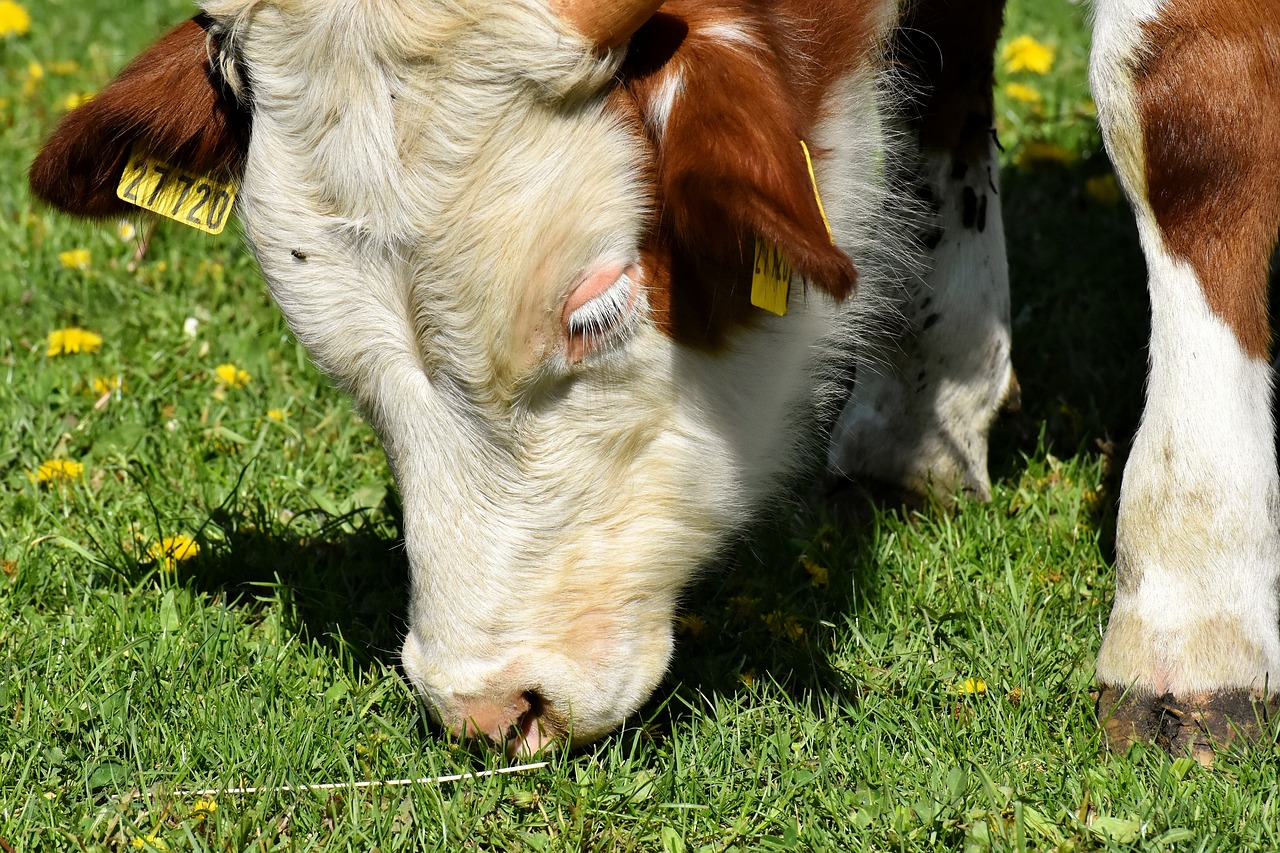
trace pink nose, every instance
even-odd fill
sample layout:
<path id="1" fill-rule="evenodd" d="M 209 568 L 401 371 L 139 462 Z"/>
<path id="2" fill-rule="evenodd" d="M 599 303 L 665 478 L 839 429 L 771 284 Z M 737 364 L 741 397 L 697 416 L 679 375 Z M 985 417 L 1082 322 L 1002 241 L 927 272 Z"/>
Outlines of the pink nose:
<path id="1" fill-rule="evenodd" d="M 509 754 L 534 754 L 553 742 L 560 733 L 555 731 L 546 716 L 546 705 L 533 690 L 508 695 L 505 699 L 479 698 L 467 698 L 458 700 L 450 717 L 443 721 L 453 736 L 464 738 L 485 737 L 504 748 Z"/>

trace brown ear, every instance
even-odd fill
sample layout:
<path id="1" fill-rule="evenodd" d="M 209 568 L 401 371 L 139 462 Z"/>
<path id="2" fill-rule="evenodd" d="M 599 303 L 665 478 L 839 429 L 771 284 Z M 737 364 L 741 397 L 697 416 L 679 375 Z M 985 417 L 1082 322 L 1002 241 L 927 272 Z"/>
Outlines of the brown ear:
<path id="1" fill-rule="evenodd" d="M 175 28 L 131 63 L 95 99 L 71 112 L 62 120 L 33 163 L 29 175 L 33 195 L 66 212 L 85 217 L 108 217 L 134 209 L 116 197 L 116 189 L 132 146 L 139 144 L 153 156 L 189 170 L 234 179 L 239 177 L 249 136 L 249 114 L 229 95 L 210 63 L 209 18 L 199 15 Z"/>
<path id="2" fill-rule="evenodd" d="M 801 114 L 800 99 L 788 86 L 768 34 L 758 33 L 758 41 L 749 45 L 699 35 L 699 21 L 661 11 L 635 35 L 623 74 L 651 132 L 657 155 L 656 174 L 663 224 L 682 244 L 723 265 L 738 265 L 751 256 L 757 235 L 777 245 L 791 261 L 797 274 L 840 300 L 852 294 L 858 275 L 849 256 L 833 245 L 814 192 L 802 146 L 813 120 Z"/>

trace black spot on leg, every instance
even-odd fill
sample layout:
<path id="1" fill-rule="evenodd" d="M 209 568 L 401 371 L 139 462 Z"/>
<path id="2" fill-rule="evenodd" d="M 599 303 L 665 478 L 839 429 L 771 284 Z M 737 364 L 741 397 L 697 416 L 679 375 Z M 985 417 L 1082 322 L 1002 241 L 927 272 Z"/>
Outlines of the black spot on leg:
<path id="1" fill-rule="evenodd" d="M 922 382 L 926 377 L 926 371 L 921 370 L 918 374 L 917 377 L 917 382 Z"/>
<path id="2" fill-rule="evenodd" d="M 922 243 L 926 249 L 931 250 L 935 249 L 940 243 L 944 235 L 943 230 L 937 229 L 925 234 L 922 238 Z"/>
<path id="3" fill-rule="evenodd" d="M 969 167 L 967 163 L 959 159 L 953 159 L 953 164 L 950 175 L 953 180 L 963 180 L 967 173 Z"/>
<path id="4" fill-rule="evenodd" d="M 963 228 L 974 228 L 977 218 L 978 197 L 972 187 L 966 186 L 963 191 L 962 202 L 962 220 Z"/>
<path id="5" fill-rule="evenodd" d="M 940 318 L 940 314 L 938 312 L 934 312 L 925 317 L 921 327 L 922 331 L 927 330 L 933 326 Z"/>
<path id="6" fill-rule="evenodd" d="M 979 200 L 978 205 L 976 228 L 980 233 L 984 232 L 987 220 L 988 196 L 984 194 Z"/>

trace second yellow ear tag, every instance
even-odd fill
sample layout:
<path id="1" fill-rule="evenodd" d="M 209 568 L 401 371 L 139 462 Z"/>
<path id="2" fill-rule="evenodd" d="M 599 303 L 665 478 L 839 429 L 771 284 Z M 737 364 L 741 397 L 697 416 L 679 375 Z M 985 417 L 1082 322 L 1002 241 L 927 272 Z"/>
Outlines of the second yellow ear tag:
<path id="1" fill-rule="evenodd" d="M 791 262 L 785 257 L 779 248 L 767 240 L 757 237 L 756 242 L 752 277 L 751 304 L 782 317 L 787 313 L 787 304 L 793 269 Z M 834 245 L 834 236 L 819 193 L 810 152 L 805 142 L 800 140 L 816 203 L 829 237 Z"/>
<path id="2" fill-rule="evenodd" d="M 131 152 L 117 189 L 117 196 L 126 202 L 211 234 L 220 234 L 224 229 L 236 196 L 236 186 L 207 176 L 191 173 L 146 155 L 140 148 L 135 147 Z"/>
<path id="3" fill-rule="evenodd" d="M 753 305 L 780 316 L 787 314 L 787 303 L 792 273 L 792 265 L 775 245 L 761 238 L 756 238 L 751 294 L 751 301 Z"/>

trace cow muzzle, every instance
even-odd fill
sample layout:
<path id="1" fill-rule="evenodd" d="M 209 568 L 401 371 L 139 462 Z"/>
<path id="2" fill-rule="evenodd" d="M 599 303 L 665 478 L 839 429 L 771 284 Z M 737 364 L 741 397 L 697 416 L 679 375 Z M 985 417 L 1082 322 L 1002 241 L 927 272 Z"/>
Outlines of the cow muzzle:
<path id="1" fill-rule="evenodd" d="M 411 631 L 402 649 L 402 671 L 426 703 L 433 721 L 452 738 L 486 740 L 511 756 L 532 755 L 549 749 L 585 745 L 618 727 L 647 700 L 665 672 L 673 648 L 669 622 L 637 639 L 570 652 L 573 637 L 558 637 L 558 647 L 524 645 L 515 653 L 490 662 L 449 652 Z"/>

